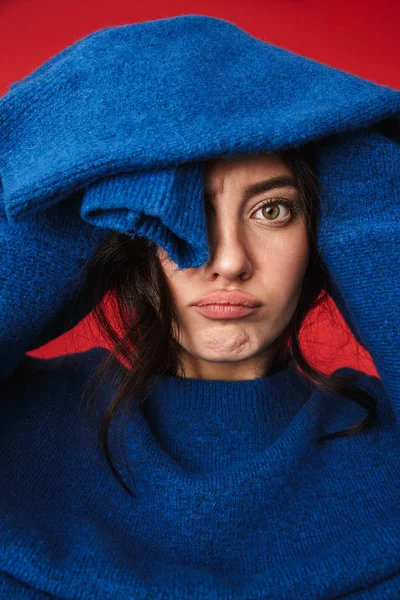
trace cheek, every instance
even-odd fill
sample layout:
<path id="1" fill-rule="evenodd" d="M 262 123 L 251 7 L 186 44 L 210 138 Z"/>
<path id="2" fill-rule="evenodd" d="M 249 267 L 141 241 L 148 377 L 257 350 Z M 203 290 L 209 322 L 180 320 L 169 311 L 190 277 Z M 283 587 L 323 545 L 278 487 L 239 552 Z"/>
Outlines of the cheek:
<path id="1" fill-rule="evenodd" d="M 309 260 L 309 243 L 306 225 L 303 220 L 299 220 L 293 226 L 278 228 L 274 231 L 265 233 L 263 230 L 251 231 L 249 233 L 248 247 L 251 248 L 253 262 L 257 262 L 257 271 L 264 271 L 267 275 L 278 274 L 284 276 L 290 274 L 292 279 L 302 279 L 307 268 Z"/>
<path id="2" fill-rule="evenodd" d="M 157 255 L 160 261 L 161 266 L 171 288 L 174 283 L 176 276 L 179 272 L 179 267 L 175 262 L 170 259 L 166 251 L 162 248 L 158 246 Z"/>
<path id="3" fill-rule="evenodd" d="M 264 273 L 267 283 L 269 289 L 273 288 L 279 303 L 283 310 L 293 311 L 297 305 L 300 295 L 303 281 L 309 262 L 309 244 L 306 232 L 299 231 L 298 234 L 292 236 L 289 241 L 283 237 L 278 241 L 270 251 L 271 262 L 268 268 Z"/>
<path id="4" fill-rule="evenodd" d="M 162 267 L 168 283 L 168 286 L 172 300 L 179 313 L 180 308 L 187 305 L 192 299 L 191 295 L 191 289 L 193 288 L 192 275 L 193 269 L 186 269 L 180 270 L 177 264 L 164 256 L 161 261 Z"/>
<path id="5" fill-rule="evenodd" d="M 183 273 L 179 272 L 174 274 L 171 278 L 169 283 L 169 287 L 173 302 L 179 314 L 180 309 L 186 306 L 190 302 L 191 298 L 190 291 L 191 288 L 190 283 L 186 280 L 188 279 Z"/>
<path id="6" fill-rule="evenodd" d="M 253 228 L 252 235 L 248 242 L 248 246 L 251 250 L 251 259 L 253 266 L 253 277 L 255 283 L 259 288 L 264 297 L 268 299 L 270 309 L 279 319 L 279 314 L 282 316 L 296 307 L 304 278 L 309 262 L 309 243 L 306 226 L 301 220 L 297 224 L 266 232 L 260 228 Z"/>
<path id="7" fill-rule="evenodd" d="M 306 234 L 298 236 L 292 240 L 292 244 L 288 247 L 286 247 L 286 251 L 281 253 L 281 259 L 283 262 L 283 269 L 287 274 L 289 279 L 292 283 L 293 286 L 300 285 L 308 266 L 309 260 L 309 243 Z"/>

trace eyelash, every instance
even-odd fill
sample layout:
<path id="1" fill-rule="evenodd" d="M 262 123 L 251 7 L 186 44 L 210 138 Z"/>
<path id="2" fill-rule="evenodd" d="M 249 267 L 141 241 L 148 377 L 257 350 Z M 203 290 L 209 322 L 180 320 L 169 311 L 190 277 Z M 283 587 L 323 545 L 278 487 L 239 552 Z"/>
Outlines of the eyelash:
<path id="1" fill-rule="evenodd" d="M 294 215 L 301 213 L 301 209 L 299 205 L 294 201 L 283 198 L 275 198 L 273 199 L 269 199 L 262 202 L 253 212 L 251 216 L 255 213 L 264 208 L 271 205 L 278 204 L 284 205 L 286 207 L 290 210 L 292 219 Z M 278 219 L 274 219 L 274 220 L 270 222 L 274 222 Z"/>

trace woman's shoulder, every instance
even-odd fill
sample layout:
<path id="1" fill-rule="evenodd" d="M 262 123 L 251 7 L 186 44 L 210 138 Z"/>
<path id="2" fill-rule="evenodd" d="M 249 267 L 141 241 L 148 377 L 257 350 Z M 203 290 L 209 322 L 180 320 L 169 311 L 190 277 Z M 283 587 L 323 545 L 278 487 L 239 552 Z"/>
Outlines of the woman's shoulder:
<path id="1" fill-rule="evenodd" d="M 92 371 L 104 358 L 111 353 L 108 349 L 100 346 L 96 346 L 84 351 L 66 354 L 55 357 L 47 358 L 39 358 L 26 354 L 19 368 L 26 372 L 45 372 L 49 373 L 66 371 L 67 372 L 80 370 L 83 372 Z"/>
<path id="2" fill-rule="evenodd" d="M 354 381 L 350 382 L 358 387 L 363 388 L 374 396 L 374 398 L 376 394 L 377 396 L 386 395 L 385 389 L 380 378 L 374 375 L 369 374 L 365 372 L 354 368 L 348 367 L 342 367 L 333 371 L 331 375 L 342 376 L 346 377 L 349 376 L 354 377 Z"/>
<path id="3" fill-rule="evenodd" d="M 64 377 L 75 377 L 87 374 L 94 370 L 105 357 L 111 353 L 105 347 L 97 346 L 84 351 L 76 352 L 49 358 L 41 358 L 25 354 L 25 356 L 11 378 L 1 382 L 3 390 L 9 389 L 9 391 L 28 387 L 35 380 L 48 380 L 57 379 L 61 380 Z"/>
<path id="4" fill-rule="evenodd" d="M 75 411 L 77 405 L 80 401 L 84 387 L 89 376 L 110 352 L 105 348 L 98 346 L 87 350 L 49 358 L 38 358 L 26 354 L 11 379 L 0 382 L 1 394 L 0 404 L 1 424 L 1 429 L 18 427 L 18 423 L 37 421 L 43 418 L 47 414 L 55 416 L 60 411 L 64 413 L 69 407 Z"/>
<path id="5" fill-rule="evenodd" d="M 390 415 L 395 420 L 395 415 L 393 409 L 392 404 L 381 379 L 378 377 L 357 369 L 349 367 L 342 367 L 333 371 L 331 375 L 349 377 L 350 375 L 353 379 L 348 383 L 366 392 L 376 400 L 377 404 L 378 412 L 387 416 Z"/>

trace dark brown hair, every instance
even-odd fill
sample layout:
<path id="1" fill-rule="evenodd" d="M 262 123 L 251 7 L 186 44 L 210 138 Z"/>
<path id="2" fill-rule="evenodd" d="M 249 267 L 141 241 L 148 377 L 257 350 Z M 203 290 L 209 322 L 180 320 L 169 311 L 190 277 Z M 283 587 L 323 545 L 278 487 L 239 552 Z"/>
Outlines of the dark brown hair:
<path id="1" fill-rule="evenodd" d="M 157 246 L 152 240 L 139 236 L 133 237 L 114 230 L 96 251 L 87 265 L 80 299 L 94 324 L 112 350 L 91 374 L 85 386 L 84 393 L 91 391 L 86 406 L 86 415 L 92 423 L 96 402 L 96 395 L 107 379 L 117 383 L 116 392 L 110 399 L 100 425 L 94 431 L 99 449 L 103 454 L 112 473 L 125 489 L 134 496 L 115 467 L 110 453 L 109 438 L 110 426 L 121 408 L 127 417 L 130 410 L 140 405 L 151 391 L 150 380 L 156 385 L 158 376 L 178 374 L 185 372 L 180 360 L 180 347 L 177 341 L 177 320 L 166 279 L 157 254 Z M 353 435 L 367 430 L 375 424 L 377 415 L 376 401 L 367 391 L 350 384 L 356 376 L 338 376 L 321 373 L 310 364 L 300 348 L 299 335 L 307 314 L 326 300 L 328 272 L 316 247 L 316 236 L 319 214 L 318 183 L 314 172 L 312 144 L 278 153 L 289 167 L 298 185 L 309 237 L 310 259 L 307 271 L 304 277 L 301 297 L 289 325 L 274 343 L 275 353 L 269 375 L 294 363 L 312 381 L 328 392 L 341 395 L 365 408 L 368 413 L 364 419 L 348 429 L 319 437 L 318 442 Z"/>

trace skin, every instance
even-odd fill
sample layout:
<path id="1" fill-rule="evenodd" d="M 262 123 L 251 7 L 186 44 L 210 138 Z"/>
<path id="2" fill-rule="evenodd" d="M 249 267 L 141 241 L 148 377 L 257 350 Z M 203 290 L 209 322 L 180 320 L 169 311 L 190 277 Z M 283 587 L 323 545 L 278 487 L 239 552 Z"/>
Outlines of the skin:
<path id="1" fill-rule="evenodd" d="M 211 250 L 209 262 L 200 267 L 179 270 L 178 265 L 171 260 L 165 250 L 158 246 L 158 255 L 168 283 L 177 314 L 181 334 L 179 340 L 185 372 L 177 375 L 201 379 L 224 380 L 248 380 L 267 376 L 275 351 L 271 346 L 284 330 L 290 321 L 300 298 L 303 279 L 309 260 L 309 245 L 304 213 L 291 213 L 289 208 L 277 203 L 282 198 L 300 201 L 299 189 L 290 187 L 282 187 L 263 192 L 246 199 L 243 191 L 248 185 L 280 175 L 293 175 L 277 153 L 218 158 L 207 163 L 205 178 L 205 194 L 208 235 Z M 253 313 L 241 318 L 225 320 L 212 320 L 202 315 L 190 304 L 207 294 L 219 290 L 239 290 L 249 293 L 263 304 Z M 260 208 L 265 200 L 275 201 L 271 206 Z M 211 201 L 206 194 L 210 192 L 216 195 Z"/>

